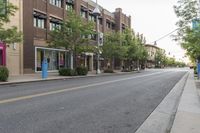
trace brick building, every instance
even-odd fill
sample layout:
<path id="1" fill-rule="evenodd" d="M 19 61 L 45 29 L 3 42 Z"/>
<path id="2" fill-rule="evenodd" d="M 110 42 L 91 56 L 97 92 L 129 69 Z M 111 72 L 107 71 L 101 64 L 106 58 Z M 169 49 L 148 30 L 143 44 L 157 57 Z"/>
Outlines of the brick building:
<path id="1" fill-rule="evenodd" d="M 66 67 L 72 68 L 73 64 L 72 63 L 72 55 L 67 50 L 63 49 L 57 49 L 49 48 L 46 42 L 48 38 L 48 33 L 56 27 L 54 26 L 59 26 L 62 21 L 67 18 L 67 10 L 73 10 L 84 19 L 87 21 L 95 21 L 95 18 L 92 13 L 96 5 L 96 3 L 90 0 L 21 0 L 23 3 L 23 22 L 22 20 L 23 26 L 24 41 L 23 44 L 23 61 L 24 59 L 23 67 L 24 73 L 30 73 L 37 72 L 41 71 L 41 64 L 43 59 L 46 58 L 48 59 L 49 65 L 48 67 L 49 71 L 56 71 L 60 68 L 65 66 Z M 112 13 L 103 8 L 104 7 L 99 6 L 101 13 L 99 20 L 99 30 L 103 33 L 110 31 L 119 31 L 121 32 L 127 27 L 131 28 L 131 17 L 126 15 L 122 13 L 122 9 L 118 8 Z M 84 61 L 84 65 L 88 67 L 89 70 L 93 70 L 95 67 L 95 53 L 85 53 Z M 16 0 L 10 0 L 11 2 Z"/>
<path id="2" fill-rule="evenodd" d="M 163 52 L 164 55 L 165 53 L 164 49 L 162 49 L 155 45 L 150 44 L 146 44 L 145 47 L 148 53 L 148 59 L 147 57 L 146 67 L 149 68 L 155 68 L 156 62 L 155 61 L 155 57 L 158 50 L 159 52 L 159 50 Z"/>

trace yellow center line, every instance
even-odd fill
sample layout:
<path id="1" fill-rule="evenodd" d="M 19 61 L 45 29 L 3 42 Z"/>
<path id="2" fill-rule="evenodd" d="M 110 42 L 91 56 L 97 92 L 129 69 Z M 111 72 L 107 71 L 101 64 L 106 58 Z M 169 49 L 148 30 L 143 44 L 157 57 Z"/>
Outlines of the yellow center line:
<path id="1" fill-rule="evenodd" d="M 52 91 L 36 94 L 31 95 L 16 97 L 17 98 L 12 98 L 8 99 L 0 100 L 0 104 L 10 103 L 19 101 L 24 100 L 32 99 L 33 98 L 45 96 L 49 95 L 56 94 L 69 91 L 76 90 L 84 88 L 92 87 L 102 85 L 116 82 L 128 80 L 138 78 L 150 76 L 155 75 L 162 73 L 164 72 L 157 72 L 155 73 L 144 75 L 132 77 L 121 79 L 109 81 L 98 83 L 87 85 L 76 87 L 63 89 L 61 90 Z"/>

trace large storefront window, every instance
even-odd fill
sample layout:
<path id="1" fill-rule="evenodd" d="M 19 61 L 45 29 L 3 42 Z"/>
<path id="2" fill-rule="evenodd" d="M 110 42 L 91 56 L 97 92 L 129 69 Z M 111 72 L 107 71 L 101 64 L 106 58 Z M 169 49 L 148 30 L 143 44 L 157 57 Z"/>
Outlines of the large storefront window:
<path id="1" fill-rule="evenodd" d="M 40 48 L 36 48 L 36 71 L 41 71 L 42 69 L 42 61 L 45 59 L 47 59 L 48 65 L 48 70 L 51 71 L 59 70 L 61 68 L 68 67 L 68 65 L 67 65 L 69 61 L 68 62 L 69 58 L 67 58 L 67 56 L 68 52 L 64 50 L 55 49 L 47 48 L 42 48 L 38 47 Z"/>

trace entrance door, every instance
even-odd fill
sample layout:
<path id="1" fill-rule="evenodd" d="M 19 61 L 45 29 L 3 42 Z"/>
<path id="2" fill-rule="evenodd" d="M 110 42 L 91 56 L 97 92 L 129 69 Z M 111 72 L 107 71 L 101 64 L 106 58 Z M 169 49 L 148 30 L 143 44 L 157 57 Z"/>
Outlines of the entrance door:
<path id="1" fill-rule="evenodd" d="M 89 72 L 90 69 L 90 56 L 87 56 L 87 68 Z"/>
<path id="2" fill-rule="evenodd" d="M 0 65 L 3 65 L 3 51 L 4 50 L 0 49 Z"/>

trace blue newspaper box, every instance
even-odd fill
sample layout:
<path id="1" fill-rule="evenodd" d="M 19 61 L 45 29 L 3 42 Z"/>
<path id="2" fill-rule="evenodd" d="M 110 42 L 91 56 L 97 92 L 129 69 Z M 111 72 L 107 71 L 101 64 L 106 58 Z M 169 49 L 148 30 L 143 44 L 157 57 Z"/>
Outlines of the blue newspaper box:
<path id="1" fill-rule="evenodd" d="M 42 63 L 42 78 L 44 79 L 48 77 L 48 64 L 47 59 L 44 59 Z"/>

